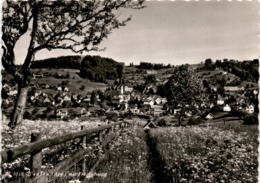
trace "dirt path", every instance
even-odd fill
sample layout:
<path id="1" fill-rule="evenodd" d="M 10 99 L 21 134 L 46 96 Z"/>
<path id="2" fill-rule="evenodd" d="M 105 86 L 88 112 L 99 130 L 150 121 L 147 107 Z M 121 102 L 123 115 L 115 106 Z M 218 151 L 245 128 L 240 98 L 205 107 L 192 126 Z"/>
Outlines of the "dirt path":
<path id="1" fill-rule="evenodd" d="M 169 183 L 173 182 L 172 178 L 171 173 L 170 171 L 166 169 L 166 165 L 160 154 L 157 149 L 157 143 L 156 139 L 151 137 L 150 132 L 151 131 L 147 131 L 146 134 L 146 142 L 148 149 L 148 167 L 150 171 L 152 174 L 151 182 L 154 183 Z"/>

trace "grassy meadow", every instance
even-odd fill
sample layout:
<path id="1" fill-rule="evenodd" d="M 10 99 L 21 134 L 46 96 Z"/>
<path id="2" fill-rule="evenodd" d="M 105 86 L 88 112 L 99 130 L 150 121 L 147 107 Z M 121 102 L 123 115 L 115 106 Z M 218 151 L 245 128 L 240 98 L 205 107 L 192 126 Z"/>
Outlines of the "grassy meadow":
<path id="1" fill-rule="evenodd" d="M 160 127 L 152 129 L 148 132 L 144 132 L 137 119 L 135 119 L 130 127 L 115 130 L 105 137 L 101 144 L 95 140 L 87 144 L 87 154 L 84 156 L 86 164 L 86 171 L 82 173 L 82 161 L 70 168 L 66 173 L 80 173 L 72 176 L 56 177 L 50 177 L 50 182 L 63 183 L 61 182 L 76 183 L 88 182 L 92 183 L 111 182 L 143 183 L 150 182 L 171 182 L 176 183 L 187 182 L 191 183 L 204 182 L 252 183 L 257 182 L 257 170 L 258 164 L 257 160 L 258 134 L 258 130 L 257 126 L 252 126 L 243 125 L 239 122 L 217 123 L 211 123 L 206 126 L 166 127 Z M 12 132 L 6 126 L 8 121 L 3 121 L 2 130 L 2 149 L 15 147 L 29 142 L 31 130 L 41 132 L 43 138 L 47 138 L 69 132 L 79 131 L 81 125 L 92 128 L 103 124 L 97 121 L 71 121 L 67 122 L 61 121 L 36 121 L 24 120 L 24 123 Z M 30 173 L 28 155 L 15 160 L 11 163 L 6 163 L 2 165 L 2 174 L 1 178 L 2 182 L 9 182 L 16 183 L 30 180 L 28 176 L 17 178 L 14 174 L 21 172 L 25 173 Z M 44 161 L 42 167 L 43 171 L 53 168 L 55 164 L 70 156 L 70 154 L 78 151 L 72 144 L 68 144 L 69 149 L 51 157 L 44 156 Z M 47 148 L 42 151 L 48 155 L 60 147 Z M 96 164 L 95 168 L 92 167 Z"/>
<path id="2" fill-rule="evenodd" d="M 257 182 L 257 169 L 258 165 L 257 158 L 258 155 L 257 150 L 258 145 L 257 136 L 258 135 L 257 126 L 246 126 L 238 125 L 233 128 L 230 126 L 226 127 L 222 125 L 221 127 L 217 126 L 199 127 L 194 126 L 192 127 L 181 127 L 161 128 L 153 130 L 151 133 L 153 139 L 157 144 L 157 150 L 164 161 L 166 165 L 166 169 L 171 172 L 173 182 L 231 182 L 235 183 L 244 182 Z"/>

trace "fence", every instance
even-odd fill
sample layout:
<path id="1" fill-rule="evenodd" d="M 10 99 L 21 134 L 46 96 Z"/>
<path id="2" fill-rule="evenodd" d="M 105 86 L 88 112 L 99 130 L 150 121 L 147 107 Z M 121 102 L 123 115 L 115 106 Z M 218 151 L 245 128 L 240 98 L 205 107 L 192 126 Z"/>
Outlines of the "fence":
<path id="1" fill-rule="evenodd" d="M 84 155 L 87 153 L 86 149 L 87 141 L 92 139 L 98 137 L 100 143 L 102 143 L 104 137 L 112 128 L 112 130 L 117 127 L 122 127 L 127 126 L 130 122 L 122 121 L 113 123 L 90 129 L 84 129 L 83 125 L 80 130 L 82 131 L 70 133 L 61 136 L 57 136 L 52 138 L 46 139 L 40 139 L 40 133 L 31 133 L 31 143 L 7 150 L 1 152 L 1 157 L 2 163 L 11 162 L 15 160 L 16 158 L 21 157 L 25 155 L 30 154 L 31 162 L 31 171 L 36 173 L 41 171 L 42 159 L 42 149 L 46 148 L 65 143 L 65 142 L 80 138 L 81 138 L 81 143 L 82 149 L 56 165 L 52 171 L 52 172 L 65 171 L 78 162 L 83 159 Z M 46 182 L 46 180 L 35 177 L 32 180 L 32 182 L 37 182 L 39 183 Z M 67 146 L 61 147 L 57 151 L 63 150 L 61 149 Z M 82 168 L 85 169 L 85 167 Z"/>

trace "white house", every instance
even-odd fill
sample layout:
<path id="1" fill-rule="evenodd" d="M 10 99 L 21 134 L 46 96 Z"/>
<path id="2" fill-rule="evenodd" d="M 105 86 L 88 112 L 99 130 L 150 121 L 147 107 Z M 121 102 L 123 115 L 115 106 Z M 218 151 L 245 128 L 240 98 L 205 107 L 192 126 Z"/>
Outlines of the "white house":
<path id="1" fill-rule="evenodd" d="M 162 103 L 163 104 L 167 103 L 167 99 L 166 98 L 162 98 L 161 104 Z"/>
<path id="2" fill-rule="evenodd" d="M 62 87 L 60 86 L 58 87 L 57 88 L 58 91 L 62 91 Z"/>
<path id="3" fill-rule="evenodd" d="M 144 105 L 150 105 L 152 107 L 154 105 L 154 101 L 153 100 L 145 99 L 144 101 Z"/>
<path id="4" fill-rule="evenodd" d="M 250 105 L 245 108 L 247 109 L 245 109 L 248 114 L 253 114 L 254 112 L 254 106 L 252 105 Z"/>
<path id="5" fill-rule="evenodd" d="M 52 103 L 50 99 L 47 97 L 43 100 L 44 101 L 42 102 L 47 104 L 48 103 Z"/>
<path id="6" fill-rule="evenodd" d="M 214 116 L 210 113 L 204 118 L 210 120 L 214 118 Z"/>
<path id="7" fill-rule="evenodd" d="M 246 88 L 239 86 L 225 86 L 224 89 L 225 91 L 230 92 L 242 91 Z"/>
<path id="8" fill-rule="evenodd" d="M 70 91 L 69 90 L 68 87 L 65 87 L 64 90 L 66 92 Z"/>
<path id="9" fill-rule="evenodd" d="M 162 99 L 160 97 L 156 97 L 154 101 L 155 101 L 156 104 L 161 104 L 162 103 Z"/>
<path id="10" fill-rule="evenodd" d="M 227 104 L 223 107 L 223 111 L 228 112 L 232 111 L 231 110 L 231 107 Z"/>
<path id="11" fill-rule="evenodd" d="M 224 100 L 222 98 L 218 98 L 217 103 L 217 105 L 223 105 L 224 104 Z"/>
<path id="12" fill-rule="evenodd" d="M 17 93 L 17 90 L 10 90 L 8 94 L 8 95 L 12 96 L 17 95 L 18 91 Z"/>
<path id="13" fill-rule="evenodd" d="M 149 74 L 156 74 L 159 73 L 155 70 L 146 70 L 146 73 Z"/>
<path id="14" fill-rule="evenodd" d="M 62 119 L 67 116 L 68 116 L 68 111 L 65 109 L 58 109 L 56 115 L 56 116 L 61 118 Z"/>
<path id="15" fill-rule="evenodd" d="M 71 97 L 70 97 L 66 95 L 63 100 L 66 101 L 71 101 Z"/>

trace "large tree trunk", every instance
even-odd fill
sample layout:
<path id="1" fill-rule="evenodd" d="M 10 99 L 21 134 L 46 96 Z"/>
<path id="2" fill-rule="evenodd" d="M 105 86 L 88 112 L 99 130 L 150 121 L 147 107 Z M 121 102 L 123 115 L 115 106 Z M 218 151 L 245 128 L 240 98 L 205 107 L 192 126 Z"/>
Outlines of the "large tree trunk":
<path id="1" fill-rule="evenodd" d="M 10 124 L 9 122 L 8 126 L 13 129 L 19 124 L 22 122 L 25 109 L 27 99 L 28 89 L 28 85 L 18 84 L 18 93 L 16 103 L 14 107 L 13 114 L 12 113 Z"/>

